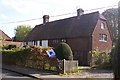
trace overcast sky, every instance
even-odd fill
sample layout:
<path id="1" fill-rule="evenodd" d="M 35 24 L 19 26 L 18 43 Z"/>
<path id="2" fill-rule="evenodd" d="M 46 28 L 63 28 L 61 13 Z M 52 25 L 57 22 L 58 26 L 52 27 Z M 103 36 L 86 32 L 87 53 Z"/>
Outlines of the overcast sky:
<path id="1" fill-rule="evenodd" d="M 0 29 L 4 31 L 8 36 L 13 37 L 14 35 L 14 29 L 19 25 L 23 25 L 23 24 L 27 25 L 31 25 L 33 28 L 35 25 L 42 24 L 42 19 L 35 20 L 31 21 L 15 23 L 6 24 L 2 24 L 4 23 L 18 21 L 31 19 L 42 18 L 42 16 L 46 14 L 52 16 L 59 15 L 63 14 L 77 12 L 75 11 L 79 8 L 81 8 L 86 11 L 87 10 L 88 10 L 104 7 L 115 5 L 117 5 L 119 1 L 120 0 L 0 0 Z M 70 14 L 72 15 L 67 15 L 56 17 L 58 16 L 54 17 L 50 17 L 50 21 L 61 19 L 73 16 L 76 16 L 76 14 Z M 101 12 L 105 10 L 105 9 L 96 10 Z"/>

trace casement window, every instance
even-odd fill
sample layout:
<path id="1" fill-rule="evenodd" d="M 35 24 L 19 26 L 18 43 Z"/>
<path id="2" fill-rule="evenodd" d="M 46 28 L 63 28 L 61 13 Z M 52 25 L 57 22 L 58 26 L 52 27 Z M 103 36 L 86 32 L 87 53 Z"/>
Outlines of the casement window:
<path id="1" fill-rule="evenodd" d="M 99 41 L 107 42 L 107 35 L 105 34 L 99 34 Z"/>
<path id="2" fill-rule="evenodd" d="M 105 23 L 101 22 L 100 27 L 102 30 L 105 29 Z"/>
<path id="3" fill-rule="evenodd" d="M 47 46 L 48 48 L 48 40 L 42 40 L 42 47 L 46 48 Z"/>
<path id="4" fill-rule="evenodd" d="M 33 46 L 32 42 L 28 42 L 28 45 Z"/>
<path id="5" fill-rule="evenodd" d="M 60 41 L 58 40 L 53 40 L 53 43 L 58 43 Z"/>
<path id="6" fill-rule="evenodd" d="M 42 44 L 40 40 L 38 41 L 37 42 L 37 46 L 42 46 Z"/>
<path id="7" fill-rule="evenodd" d="M 34 41 L 34 46 L 37 46 L 37 41 Z"/>
<path id="8" fill-rule="evenodd" d="M 63 42 L 66 42 L 66 40 L 64 39 L 60 40 Z"/>
<path id="9" fill-rule="evenodd" d="M 39 46 L 42 46 L 42 41 L 40 39 L 39 44 Z"/>

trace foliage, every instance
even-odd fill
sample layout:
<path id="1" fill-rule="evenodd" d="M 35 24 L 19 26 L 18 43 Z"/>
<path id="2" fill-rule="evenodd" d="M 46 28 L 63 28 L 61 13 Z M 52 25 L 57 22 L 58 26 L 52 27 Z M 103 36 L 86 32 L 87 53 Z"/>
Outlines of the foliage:
<path id="1" fill-rule="evenodd" d="M 18 25 L 16 29 L 15 27 L 15 35 L 13 39 L 16 41 L 23 41 L 27 35 L 32 29 L 31 26 L 27 25 L 19 25 L 19 27 Z"/>
<path id="2" fill-rule="evenodd" d="M 16 48 L 16 45 L 5 45 L 7 46 L 3 46 L 2 49 L 11 49 Z"/>
<path id="3" fill-rule="evenodd" d="M 108 9 L 102 13 L 107 20 L 109 29 L 111 33 L 112 39 L 114 43 L 116 42 L 118 33 L 118 9 L 116 8 L 110 8 L 112 9 Z"/>
<path id="4" fill-rule="evenodd" d="M 107 66 L 111 67 L 110 58 L 111 60 L 110 56 L 110 53 L 102 52 L 96 51 L 98 50 L 93 50 L 92 53 L 92 61 L 91 66 L 93 67 L 97 66 L 102 67 L 109 67 Z"/>
<path id="5" fill-rule="evenodd" d="M 29 46 L 19 49 L 15 48 L 17 49 L 5 50 L 3 50 L 1 51 L 3 59 L 3 61 L 2 59 L 3 63 L 11 64 L 16 65 L 27 67 L 38 69 L 51 70 L 55 70 L 53 71 L 57 70 L 57 67 L 56 67 L 58 64 L 56 59 L 54 57 L 53 59 L 49 58 L 46 52 L 46 50 L 51 49 L 51 47 L 47 48 L 35 47 L 27 47 Z"/>
<path id="6" fill-rule="evenodd" d="M 18 48 L 14 49 L 8 50 L 2 50 L 1 53 L 2 51 L 3 63 L 13 64 L 17 64 L 21 62 L 24 63 L 26 58 L 29 57 L 27 56 L 31 54 L 30 53 L 31 49 L 29 48 L 16 49 Z"/>
<path id="7" fill-rule="evenodd" d="M 119 44 L 117 43 L 113 48 L 111 53 L 112 53 L 113 58 L 112 59 L 112 63 L 113 67 L 112 65 L 114 74 L 115 78 L 114 76 L 115 80 L 117 80 L 119 77 L 120 79 L 120 68 L 119 70 L 120 66 L 119 62 L 120 63 L 119 61 L 120 55 L 119 52 L 120 54 Z"/>
<path id="8" fill-rule="evenodd" d="M 31 47 L 27 46 L 22 48 L 17 48 L 13 49 L 5 50 L 0 51 L 2 53 L 3 61 L 2 59 L 3 63 L 9 64 L 16 65 L 24 67 L 28 67 L 36 69 L 49 70 L 53 71 L 51 72 L 56 72 L 56 70 L 58 74 L 59 73 L 63 72 L 62 69 L 63 71 L 62 65 L 64 65 L 60 63 L 62 62 L 57 60 L 59 59 L 53 58 L 49 58 L 49 57 L 46 52 L 46 50 L 48 50 L 52 48 L 52 47 L 45 48 L 34 46 Z"/>
<path id="9" fill-rule="evenodd" d="M 59 57 L 57 58 L 61 60 L 64 59 L 69 60 L 73 60 L 73 53 L 69 45 L 65 43 L 61 42 L 63 43 L 60 43 L 56 49 L 55 48 L 56 56 Z"/>

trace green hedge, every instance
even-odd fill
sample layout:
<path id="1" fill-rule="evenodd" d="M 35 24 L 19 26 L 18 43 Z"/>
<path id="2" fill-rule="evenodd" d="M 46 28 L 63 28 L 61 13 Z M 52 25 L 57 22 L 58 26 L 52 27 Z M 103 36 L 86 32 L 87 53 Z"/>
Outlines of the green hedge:
<path id="1" fill-rule="evenodd" d="M 3 63 L 8 64 L 16 65 L 20 66 L 33 68 L 37 69 L 41 69 L 48 70 L 56 71 L 57 67 L 56 69 L 57 64 L 56 59 L 50 59 L 47 54 L 46 51 L 46 50 L 51 49 L 51 47 L 47 48 L 34 47 L 30 48 L 32 47 L 27 47 L 19 49 L 4 50 L 0 51 L 1 53 L 2 51 L 2 57 L 3 57 L 2 59 Z"/>
<path id="2" fill-rule="evenodd" d="M 31 52 L 31 48 L 24 48 L 20 49 L 16 49 L 8 50 L 4 50 L 0 51 L 2 52 L 2 57 L 3 61 L 2 59 L 3 63 L 12 64 L 17 64 L 21 62 L 24 64 L 25 60 L 28 56 L 28 54 L 29 56 Z"/>
<path id="3" fill-rule="evenodd" d="M 92 58 L 91 67 L 96 67 L 107 68 L 111 68 L 111 64 L 112 66 L 111 61 L 111 54 L 110 53 L 102 52 L 95 50 L 93 50 L 92 53 Z"/>
<path id="4" fill-rule="evenodd" d="M 10 44 L 12 45 L 7 45 L 2 47 L 2 49 L 8 49 L 6 50 L 11 49 L 15 49 L 16 47 L 16 45 L 14 45 Z"/>
<path id="5" fill-rule="evenodd" d="M 70 47 L 67 43 L 61 42 L 55 50 L 57 58 L 61 60 L 65 59 L 68 60 L 73 60 L 73 53 Z"/>

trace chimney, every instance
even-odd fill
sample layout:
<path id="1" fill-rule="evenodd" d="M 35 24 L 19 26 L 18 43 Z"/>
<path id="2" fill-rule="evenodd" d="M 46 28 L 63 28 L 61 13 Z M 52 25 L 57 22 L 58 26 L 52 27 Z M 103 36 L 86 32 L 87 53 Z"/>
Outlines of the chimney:
<path id="1" fill-rule="evenodd" d="M 77 15 L 79 19 L 80 17 L 80 16 L 84 14 L 84 10 L 82 8 L 78 8 L 80 9 L 77 9 Z"/>
<path id="2" fill-rule="evenodd" d="M 47 24 L 45 23 L 49 22 L 49 15 L 44 15 L 43 18 L 43 24 Z"/>

